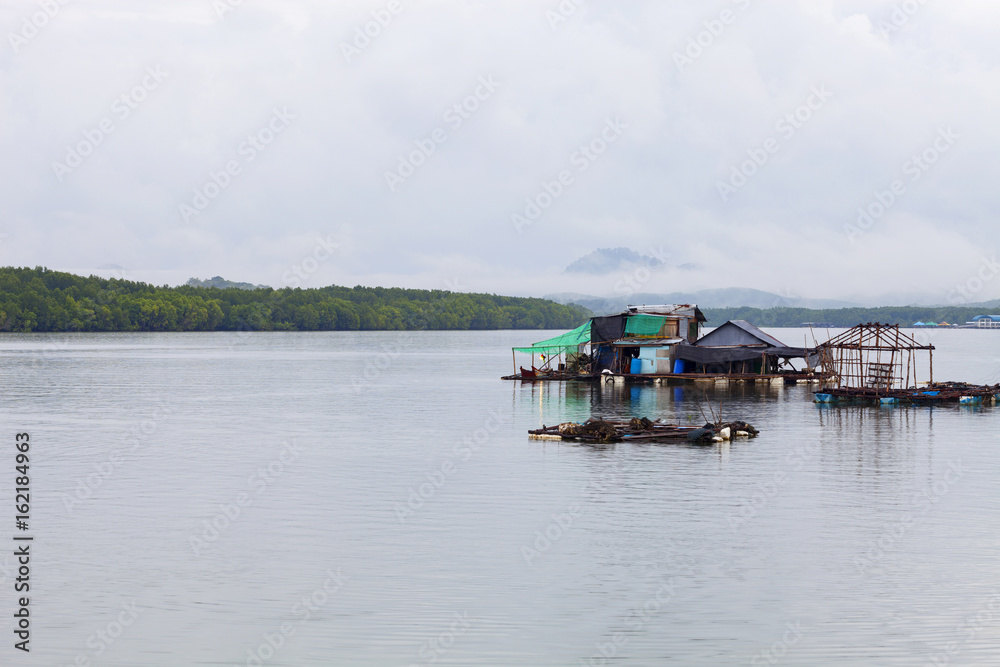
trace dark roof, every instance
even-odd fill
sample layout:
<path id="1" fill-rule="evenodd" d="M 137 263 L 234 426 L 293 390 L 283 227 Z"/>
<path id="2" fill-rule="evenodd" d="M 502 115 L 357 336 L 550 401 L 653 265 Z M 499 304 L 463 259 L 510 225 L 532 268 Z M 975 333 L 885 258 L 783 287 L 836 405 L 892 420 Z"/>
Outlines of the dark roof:
<path id="1" fill-rule="evenodd" d="M 781 342 L 745 320 L 730 320 L 702 337 L 696 344 L 700 346 L 713 346 L 713 338 L 721 340 L 714 345 L 724 346 L 753 344 L 766 345 L 774 347 L 785 347 L 784 343 Z M 745 336 L 737 336 L 743 340 L 739 342 L 720 342 L 727 338 L 731 340 L 732 336 L 726 336 L 723 332 L 730 326 L 735 327 L 748 335 L 750 339 Z"/>

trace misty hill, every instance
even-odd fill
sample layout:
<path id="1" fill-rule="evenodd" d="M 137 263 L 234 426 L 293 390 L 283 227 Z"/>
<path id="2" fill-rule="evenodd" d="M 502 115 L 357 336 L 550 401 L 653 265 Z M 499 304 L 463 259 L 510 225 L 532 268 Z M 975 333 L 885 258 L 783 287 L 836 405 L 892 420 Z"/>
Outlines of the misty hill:
<path id="1" fill-rule="evenodd" d="M 868 308 L 816 309 L 794 308 L 709 308 L 703 309 L 708 321 L 708 326 L 717 326 L 729 320 L 743 319 L 761 327 L 798 327 L 807 322 L 817 322 L 828 323 L 834 327 L 849 328 L 865 322 L 879 322 L 885 324 L 897 324 L 903 327 L 910 327 L 916 322 L 945 322 L 962 325 L 979 315 L 1000 315 L 1000 308 L 987 306 L 983 304 L 970 304 L 961 306 L 899 306 Z"/>
<path id="2" fill-rule="evenodd" d="M 677 292 L 664 294 L 640 293 L 625 296 L 607 297 L 600 297 L 571 293 L 550 294 L 544 297 L 560 303 L 575 303 L 581 305 L 597 314 L 611 314 L 621 312 L 629 305 L 694 304 L 703 309 L 710 308 L 725 308 L 746 307 L 766 309 L 783 307 L 821 309 L 857 307 L 858 304 L 834 300 L 787 297 L 764 291 L 746 288 L 725 288 L 704 290 L 688 293 Z"/>
<path id="3" fill-rule="evenodd" d="M 601 275 L 642 266 L 650 268 L 660 267 L 664 264 L 663 260 L 649 255 L 643 255 L 628 248 L 620 247 L 599 249 L 573 262 L 565 269 L 565 273 L 579 273 L 595 275 Z"/>
<path id="4" fill-rule="evenodd" d="M 250 283 L 242 282 L 234 282 L 224 279 L 220 276 L 215 276 L 208 280 L 201 280 L 191 277 L 186 284 L 188 286 L 202 288 L 233 289 L 248 290 L 265 289 L 269 289 L 271 286 L 263 285 L 254 285 Z"/>

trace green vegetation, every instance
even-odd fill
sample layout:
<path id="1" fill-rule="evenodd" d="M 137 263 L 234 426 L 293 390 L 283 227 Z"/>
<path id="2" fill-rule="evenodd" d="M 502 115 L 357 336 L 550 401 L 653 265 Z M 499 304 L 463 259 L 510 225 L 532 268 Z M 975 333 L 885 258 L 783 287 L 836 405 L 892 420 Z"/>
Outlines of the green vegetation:
<path id="1" fill-rule="evenodd" d="M 582 306 L 564 305 L 541 299 L 391 288 L 343 287 L 332 286 L 318 289 L 225 289 L 187 285 L 174 288 L 122 280 L 85 277 L 40 268 L 0 268 L 0 330 L 16 332 L 115 331 L 242 331 L 424 330 L 573 329 L 592 315 Z"/>
<path id="2" fill-rule="evenodd" d="M 1000 308 L 981 306 L 944 307 L 920 307 L 914 306 L 817 310 L 798 308 L 736 308 L 702 309 L 708 319 L 707 326 L 717 326 L 729 320 L 738 319 L 746 320 L 759 327 L 797 327 L 806 322 L 829 323 L 837 327 L 849 328 L 862 323 L 874 322 L 910 326 L 916 322 L 928 322 L 956 324 L 964 324 L 976 316 L 1000 314 Z"/>

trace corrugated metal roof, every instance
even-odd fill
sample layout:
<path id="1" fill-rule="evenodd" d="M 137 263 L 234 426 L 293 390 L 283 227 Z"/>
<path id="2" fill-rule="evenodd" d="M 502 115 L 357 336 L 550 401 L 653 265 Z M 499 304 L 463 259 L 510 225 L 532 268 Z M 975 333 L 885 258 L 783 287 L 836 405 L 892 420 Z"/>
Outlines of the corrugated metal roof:
<path id="1" fill-rule="evenodd" d="M 697 305 L 685 304 L 667 304 L 663 305 L 628 305 L 626 313 L 638 313 L 654 315 L 696 318 L 700 323 L 706 321 L 704 314 L 701 312 Z"/>
<path id="2" fill-rule="evenodd" d="M 727 346 L 757 344 L 762 344 L 777 347 L 785 347 L 784 343 L 744 320 L 730 320 L 697 341 L 697 346 Z M 745 336 L 738 334 L 728 327 L 734 327 L 743 332 Z"/>

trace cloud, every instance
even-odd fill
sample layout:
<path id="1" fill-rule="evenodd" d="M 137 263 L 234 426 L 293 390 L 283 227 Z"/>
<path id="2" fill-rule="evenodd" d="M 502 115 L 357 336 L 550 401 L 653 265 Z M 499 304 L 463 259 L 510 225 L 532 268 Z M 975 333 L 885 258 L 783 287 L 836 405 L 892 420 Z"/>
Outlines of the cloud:
<path id="1" fill-rule="evenodd" d="M 970 0 L 924 4 L 901 19 L 894 2 L 790 0 L 773 2 L 583 4 L 554 24 L 559 2 L 428 2 L 349 1 L 231 2 L 221 16 L 212 0 L 187 0 L 139 10 L 96 0 L 72 0 L 27 38 L 22 33 L 40 8 L 36 2 L 13 1 L 0 10 L 0 152 L 0 231 L 8 235 L 0 249 L 2 263 L 72 268 L 119 264 L 139 278 L 211 276 L 276 285 L 317 236 L 338 235 L 347 251 L 320 269 L 311 280 L 444 288 L 448 280 L 487 292 L 542 293 L 584 290 L 559 275 L 575 259 L 601 247 L 665 248 L 678 263 L 695 262 L 701 270 L 666 272 L 657 288 L 672 291 L 739 285 L 779 291 L 792 281 L 802 296 L 844 298 L 917 289 L 944 293 L 995 239 L 999 59 L 990 27 L 1000 9 Z M 949 126 L 962 136 L 861 241 L 851 244 L 844 230 L 877 192 L 902 176 L 904 164 Z M 520 235 L 511 220 L 564 171 L 572 172 L 570 184 Z M 179 210 L 234 160 L 241 168 L 198 215 L 186 221 Z M 772 138 L 780 144 L 725 202 L 718 186 Z M 107 121 L 114 126 L 60 182 L 54 168 Z M 263 133 L 277 108 L 295 115 L 288 127 L 248 158 L 247 142 Z M 385 178 L 435 136 L 443 136 L 400 186 L 391 192 Z M 583 168 L 579 156 L 614 118 L 628 128 Z M 129 97 L 153 66 L 170 74 L 138 102 Z M 803 121 L 794 116 L 821 85 L 833 95 Z M 485 76 L 500 84 L 490 95 L 469 104 Z M 924 262 L 937 255 L 933 278 Z M 779 124 L 791 115 L 793 134 Z"/>

